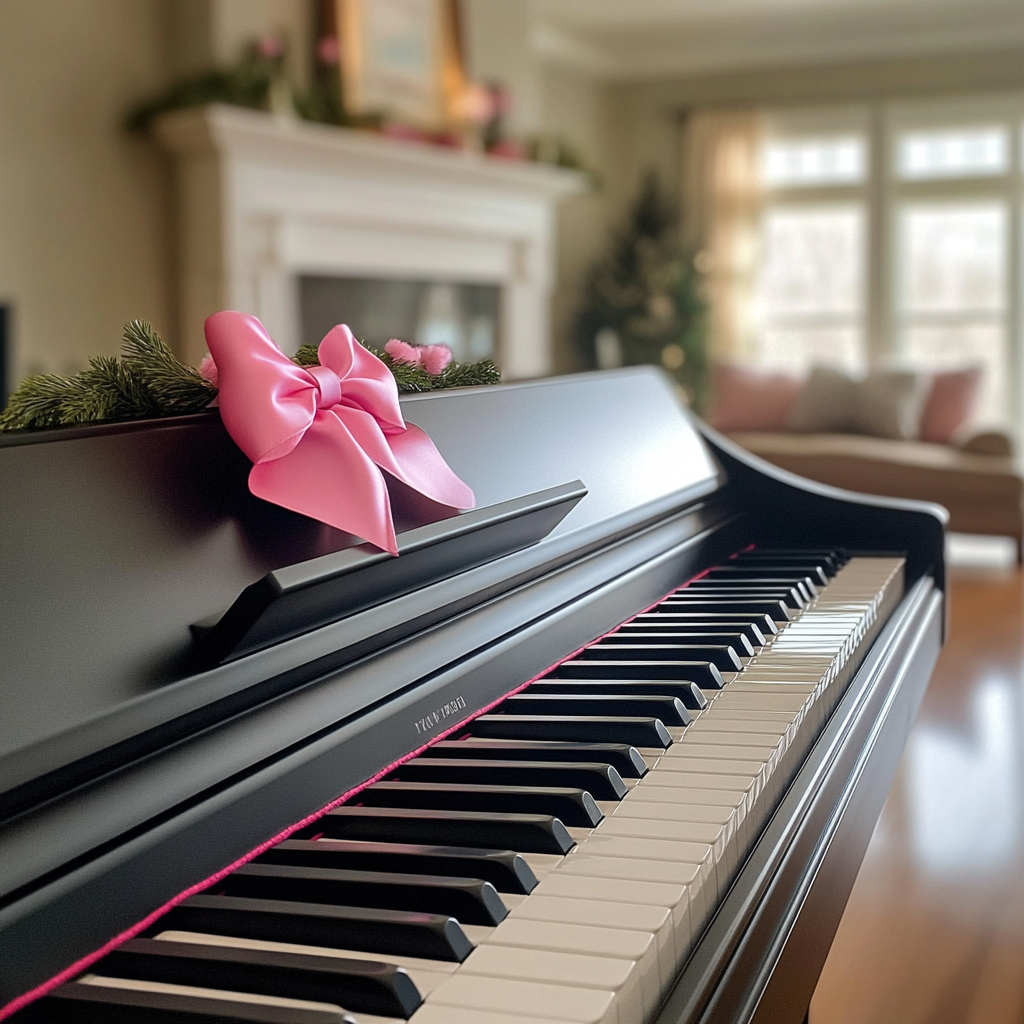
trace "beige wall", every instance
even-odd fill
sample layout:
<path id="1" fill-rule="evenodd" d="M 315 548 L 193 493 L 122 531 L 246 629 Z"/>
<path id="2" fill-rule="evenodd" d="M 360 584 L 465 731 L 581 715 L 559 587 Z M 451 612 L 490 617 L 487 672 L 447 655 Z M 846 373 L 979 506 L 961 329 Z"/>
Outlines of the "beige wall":
<path id="1" fill-rule="evenodd" d="M 606 249 L 608 238 L 609 193 L 605 183 L 612 151 L 612 134 L 608 116 L 608 87 L 586 75 L 548 67 L 541 73 L 542 130 L 570 142 L 599 177 L 598 185 L 588 194 L 570 199 L 561 205 L 557 214 L 557 257 L 556 286 L 552 306 L 555 372 L 568 372 L 579 368 L 579 357 L 572 344 L 570 335 L 572 319 L 579 301 L 580 288 L 590 265 Z"/>
<path id="2" fill-rule="evenodd" d="M 88 354 L 116 352 L 125 320 L 145 316 L 166 331 L 170 326 L 167 176 L 161 161 L 146 142 L 126 137 L 119 124 L 128 103 L 160 86 L 165 58 L 161 47 L 162 4 L 157 0 L 91 0 L 87 3 L 52 0 L 5 0 L 0 5 L 0 300 L 14 304 L 15 375 L 37 370 L 66 371 L 80 367 Z"/>

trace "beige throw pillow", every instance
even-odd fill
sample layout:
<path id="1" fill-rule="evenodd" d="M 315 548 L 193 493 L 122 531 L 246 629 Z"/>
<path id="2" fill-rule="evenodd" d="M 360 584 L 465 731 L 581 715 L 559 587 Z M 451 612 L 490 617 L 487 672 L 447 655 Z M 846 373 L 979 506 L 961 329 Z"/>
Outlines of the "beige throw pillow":
<path id="1" fill-rule="evenodd" d="M 857 422 L 861 433 L 895 439 L 910 440 L 919 437 L 923 412 L 930 388 L 930 381 L 925 375 L 907 371 L 875 371 L 858 384 Z"/>
<path id="2" fill-rule="evenodd" d="M 789 429 L 796 432 L 837 433 L 856 432 L 857 383 L 844 372 L 826 367 L 815 366 L 811 370 L 806 381 L 797 396 L 789 417 Z"/>
<path id="3" fill-rule="evenodd" d="M 854 379 L 841 371 L 824 367 L 814 367 L 795 402 L 789 421 L 790 430 L 802 432 L 841 433 L 858 433 L 903 440 L 916 439 L 919 434 L 921 419 L 929 389 L 929 381 L 926 376 L 908 371 L 874 371 L 860 379 Z"/>

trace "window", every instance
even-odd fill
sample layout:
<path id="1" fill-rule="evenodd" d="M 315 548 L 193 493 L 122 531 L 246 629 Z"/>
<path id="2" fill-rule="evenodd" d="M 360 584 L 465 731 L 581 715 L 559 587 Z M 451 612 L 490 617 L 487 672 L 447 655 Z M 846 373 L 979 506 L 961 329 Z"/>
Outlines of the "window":
<path id="1" fill-rule="evenodd" d="M 761 357 L 770 364 L 799 368 L 812 363 L 828 362 L 854 368 L 859 364 L 863 346 L 862 317 L 863 214 L 859 205 L 814 205 L 797 207 L 769 206 L 765 212 L 762 229 L 762 267 L 758 289 L 758 316 L 761 326 Z"/>
<path id="2" fill-rule="evenodd" d="M 754 282 L 752 315 L 758 356 L 764 363 L 797 370 L 813 363 L 828 363 L 854 369 L 862 364 L 864 348 L 865 184 L 868 172 L 868 145 L 859 111 L 846 112 L 846 126 L 838 131 L 835 125 L 844 115 L 831 112 L 823 119 L 812 112 L 766 117 L 761 164 L 764 192 L 759 229 L 760 253 Z"/>
<path id="3" fill-rule="evenodd" d="M 1008 410 L 1006 350 L 1008 212 L 1004 204 L 989 202 L 947 204 L 905 203 L 900 211 L 897 269 L 899 273 L 898 316 L 900 350 L 912 363 L 930 366 L 976 364 L 984 366 L 986 391 L 982 403 L 995 418 L 1004 418 Z"/>
<path id="4" fill-rule="evenodd" d="M 862 181 L 865 175 L 865 145 L 863 139 L 855 136 L 833 138 L 798 140 L 768 140 L 764 146 L 762 168 L 764 182 L 770 187 L 801 186 L 852 183 Z"/>
<path id="5" fill-rule="evenodd" d="M 749 334 L 746 342 L 759 362 L 801 369 L 818 362 L 853 369 L 900 363 L 924 368 L 979 365 L 986 371 L 981 419 L 996 422 L 1021 418 L 1021 386 L 1017 381 L 1023 299 L 1015 293 L 1024 277 L 1024 95 L 883 105 L 871 108 L 765 113 L 761 141 L 758 251 L 750 302 Z"/>
<path id="6" fill-rule="evenodd" d="M 910 131 L 903 134 L 899 141 L 898 173 L 907 180 L 918 180 L 1004 174 L 1008 169 L 1008 131 L 997 127 L 944 131 Z"/>

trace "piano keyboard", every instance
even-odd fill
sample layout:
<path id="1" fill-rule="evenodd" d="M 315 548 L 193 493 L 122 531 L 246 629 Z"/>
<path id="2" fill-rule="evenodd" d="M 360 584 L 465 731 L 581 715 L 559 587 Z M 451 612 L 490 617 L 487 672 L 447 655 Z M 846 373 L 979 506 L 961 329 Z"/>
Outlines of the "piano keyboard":
<path id="1" fill-rule="evenodd" d="M 413 759 L 301 832 L 170 911 L 143 937 L 129 940 L 78 978 L 24 1009 L 18 1021 L 270 1022 L 274 1024 L 638 1024 L 651 1019 L 883 623 L 903 596 L 903 560 L 897 557 L 846 557 L 836 552 L 754 550 L 712 569 Z"/>

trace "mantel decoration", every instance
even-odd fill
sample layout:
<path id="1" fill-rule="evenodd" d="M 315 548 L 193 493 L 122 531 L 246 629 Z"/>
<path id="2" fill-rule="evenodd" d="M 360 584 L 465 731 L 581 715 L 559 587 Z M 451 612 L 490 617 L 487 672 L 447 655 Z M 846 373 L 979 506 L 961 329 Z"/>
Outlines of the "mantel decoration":
<path id="1" fill-rule="evenodd" d="M 161 114 L 218 102 L 323 124 L 378 133 L 397 140 L 454 149 L 480 151 L 496 159 L 533 162 L 579 171 L 597 185 L 597 179 L 570 141 L 549 134 L 521 140 L 509 136 L 505 122 L 513 101 L 508 89 L 499 82 L 478 83 L 466 80 L 459 51 L 456 7 L 451 0 L 387 0 L 320 0 L 317 33 L 308 88 L 297 89 L 289 73 L 287 39 L 272 32 L 248 43 L 231 67 L 215 68 L 173 82 L 164 92 L 134 105 L 125 116 L 127 130 L 144 134 Z M 389 83 L 397 100 L 411 92 L 416 102 L 387 104 Z M 366 28 L 375 28 L 382 39 L 367 38 Z M 431 38 L 416 41 L 416 33 L 425 31 Z M 418 117 L 413 112 L 420 105 L 428 112 Z M 347 34 L 338 22 L 348 22 Z"/>
<path id="2" fill-rule="evenodd" d="M 257 318 L 227 310 L 213 315 L 205 324 L 210 354 L 197 369 L 181 364 L 149 323 L 137 320 L 126 325 L 121 357 L 92 357 L 86 370 L 73 376 L 45 374 L 28 377 L 11 396 L 0 418 L 0 431 L 19 431 L 98 422 L 120 422 L 195 413 L 216 405 L 231 437 L 254 463 L 248 484 L 255 495 L 354 534 L 397 556 L 397 544 L 383 470 L 438 503 L 460 510 L 476 506 L 472 490 L 453 473 L 423 430 L 404 421 L 398 401 L 399 393 L 498 383 L 501 377 L 493 362 L 456 363 L 445 345 L 418 347 L 393 339 L 380 354 L 359 343 L 345 325 L 335 326 L 317 347 L 303 345 L 292 359 L 283 354 Z"/>

